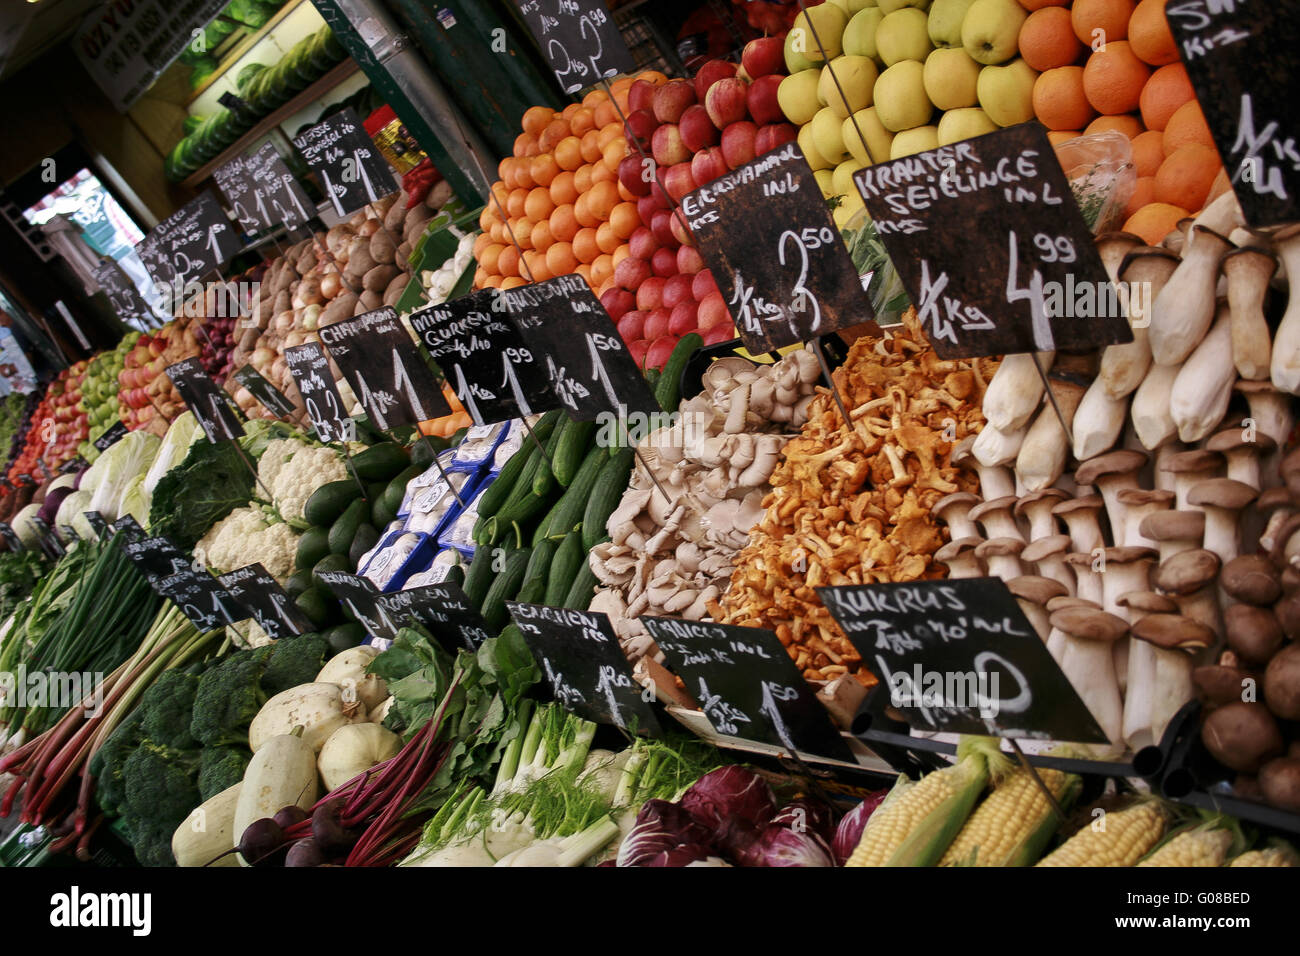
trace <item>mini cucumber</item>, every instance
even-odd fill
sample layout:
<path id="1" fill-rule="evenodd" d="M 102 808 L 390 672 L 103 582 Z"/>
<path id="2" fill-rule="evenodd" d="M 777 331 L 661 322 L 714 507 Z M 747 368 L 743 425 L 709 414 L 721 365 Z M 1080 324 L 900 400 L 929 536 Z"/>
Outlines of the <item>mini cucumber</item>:
<path id="1" fill-rule="evenodd" d="M 563 607 L 581 610 L 587 610 L 594 595 L 594 590 L 599 584 L 599 580 L 590 567 L 590 555 L 586 554 L 582 563 L 563 602 Z M 604 540 L 609 540 L 607 536 Z"/>
<path id="2" fill-rule="evenodd" d="M 481 610 L 481 615 L 492 630 L 498 631 L 509 621 L 509 614 L 505 602 L 512 599 L 518 592 L 522 584 L 526 570 L 531 558 L 532 549 L 525 547 L 513 551 L 506 557 L 504 567 L 494 580 L 485 597 Z"/>
<path id="3" fill-rule="evenodd" d="M 522 585 L 513 600 L 522 603 L 541 604 L 545 596 L 547 583 L 547 573 L 557 549 L 555 542 L 545 541 L 533 549 L 529 562 L 526 568 Z"/>
<path id="4" fill-rule="evenodd" d="M 571 422 L 567 424 L 554 452 L 553 471 L 555 480 L 561 487 L 566 488 L 571 484 L 589 449 L 596 430 L 595 420 L 590 422 Z"/>
<path id="5" fill-rule="evenodd" d="M 625 447 L 614 457 L 609 459 L 601 471 L 586 502 L 582 519 L 582 536 L 584 546 L 589 550 L 605 532 L 610 515 L 614 512 L 627 488 L 634 461 L 634 449 Z"/>
<path id="6" fill-rule="evenodd" d="M 548 606 L 561 607 L 586 556 L 582 543 L 582 533 L 575 529 L 565 537 L 556 550 L 547 577 L 543 603 Z"/>
<path id="7" fill-rule="evenodd" d="M 589 451 L 572 483 L 554 507 L 547 519 L 547 538 L 561 539 L 580 525 L 589 497 L 602 469 L 610 460 L 605 449 L 596 447 Z"/>
<path id="8" fill-rule="evenodd" d="M 690 358 L 704 344 L 701 336 L 696 333 L 688 333 L 679 340 L 670 355 L 654 388 L 654 395 L 661 409 L 667 412 L 677 412 L 681 397 L 681 379 Z"/>
<path id="9" fill-rule="evenodd" d="M 463 589 L 475 608 L 481 606 L 493 579 L 493 548 L 485 546 L 477 548 L 466 573 Z"/>

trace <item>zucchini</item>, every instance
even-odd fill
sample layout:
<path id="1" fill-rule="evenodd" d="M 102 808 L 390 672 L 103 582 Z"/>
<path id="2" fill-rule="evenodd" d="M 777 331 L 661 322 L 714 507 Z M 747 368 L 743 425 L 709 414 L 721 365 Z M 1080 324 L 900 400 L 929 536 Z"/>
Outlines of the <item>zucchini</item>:
<path id="1" fill-rule="evenodd" d="M 509 614 L 505 602 L 512 599 L 517 593 L 523 582 L 525 573 L 530 562 L 532 549 L 526 547 L 514 550 L 506 557 L 504 567 L 494 580 L 485 597 L 481 610 L 481 614 L 485 621 L 493 631 L 498 631 L 509 621 Z"/>
<path id="2" fill-rule="evenodd" d="M 329 542 L 329 526 L 313 526 L 303 533 L 298 541 L 295 559 L 295 568 L 299 570 L 310 569 L 322 558 L 330 553 Z"/>
<path id="3" fill-rule="evenodd" d="M 565 536 L 554 555 L 547 578 L 543 602 L 546 606 L 561 607 L 586 556 L 582 541 L 582 532 L 575 530 Z"/>
<path id="4" fill-rule="evenodd" d="M 328 586 L 320 576 L 323 571 L 339 571 L 351 573 L 353 569 L 348 563 L 348 556 L 341 554 L 330 554 L 313 566 L 312 571 L 313 582 L 317 586 L 329 590 Z"/>
<path id="5" fill-rule="evenodd" d="M 309 497 L 304 506 L 304 518 L 311 525 L 330 526 L 356 498 L 357 486 L 354 480 L 349 478 L 327 483 L 317 488 Z"/>
<path id="6" fill-rule="evenodd" d="M 572 422 L 567 425 L 555 451 L 553 462 L 554 477 L 560 486 L 566 488 L 571 484 L 590 446 L 596 431 L 596 421 L 589 422 Z"/>
<path id="7" fill-rule="evenodd" d="M 438 436 L 426 436 L 421 440 L 416 440 L 408 448 L 412 466 L 419 466 L 422 470 L 432 466 L 435 456 L 449 446 L 446 440 Z"/>
<path id="8" fill-rule="evenodd" d="M 379 541 L 380 533 L 375 526 L 363 521 L 356 531 L 347 553 L 349 562 L 352 568 L 356 569 L 362 556 L 366 554 Z"/>
<path id="9" fill-rule="evenodd" d="M 385 506 L 395 515 L 400 508 L 405 496 L 406 488 L 410 481 L 422 474 L 428 468 L 413 464 L 402 471 L 387 483 L 380 497 L 385 502 Z"/>
<path id="10" fill-rule="evenodd" d="M 589 451 L 572 483 L 554 507 L 546 520 L 547 524 L 546 537 L 553 539 L 561 539 L 580 525 L 589 497 L 603 467 L 611 461 L 605 449 L 597 447 Z"/>
<path id="11" fill-rule="evenodd" d="M 358 530 L 370 513 L 369 504 L 363 499 L 358 498 L 353 501 L 342 514 L 330 527 L 328 535 L 329 549 L 332 554 L 347 555 Z"/>
<path id="12" fill-rule="evenodd" d="M 465 576 L 463 589 L 473 606 L 477 608 L 481 606 L 493 579 L 493 548 L 484 546 L 477 548 Z"/>
<path id="13" fill-rule="evenodd" d="M 599 584 L 599 580 L 590 567 L 590 555 L 586 554 L 570 588 L 563 601 L 563 607 L 581 610 L 587 610 L 593 598 L 595 589 Z"/>
<path id="14" fill-rule="evenodd" d="M 513 596 L 513 600 L 523 603 L 541 604 L 545 596 L 547 583 L 547 572 L 556 552 L 556 543 L 545 540 L 533 549 L 519 592 Z"/>
<path id="15" fill-rule="evenodd" d="M 381 442 L 370 447 L 359 453 L 352 456 L 352 465 L 358 477 L 364 481 L 390 480 L 410 464 L 406 451 L 399 445 L 393 442 Z"/>
<path id="16" fill-rule="evenodd" d="M 627 489 L 634 461 L 634 449 L 624 447 L 615 457 L 608 459 L 601 471 L 586 502 L 582 519 L 582 544 L 588 550 L 605 534 L 609 517 L 618 506 L 622 496 Z"/>
<path id="17" fill-rule="evenodd" d="M 690 358 L 704 344 L 701 336 L 696 333 L 689 333 L 681 338 L 671 353 L 654 390 L 655 398 L 663 411 L 670 412 L 677 411 L 681 398 L 681 379 Z"/>

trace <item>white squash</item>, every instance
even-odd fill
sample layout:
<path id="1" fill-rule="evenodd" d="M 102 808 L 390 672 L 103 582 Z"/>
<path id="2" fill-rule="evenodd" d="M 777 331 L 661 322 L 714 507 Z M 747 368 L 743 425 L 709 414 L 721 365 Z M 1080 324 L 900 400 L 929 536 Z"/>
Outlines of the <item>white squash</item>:
<path id="1" fill-rule="evenodd" d="M 321 749 L 317 766 L 327 791 L 333 791 L 361 773 L 394 756 L 400 751 L 402 744 L 400 738 L 386 728 L 374 723 L 358 723 L 341 727 L 332 734 Z"/>
<path id="2" fill-rule="evenodd" d="M 365 670 L 378 654 L 377 650 L 370 646 L 359 646 L 341 652 L 329 660 L 316 677 L 317 682 L 334 683 L 343 688 L 345 701 L 360 700 L 368 712 L 380 705 L 388 695 L 386 683 L 380 676 L 367 674 Z"/>
<path id="3" fill-rule="evenodd" d="M 237 803 L 243 785 L 242 781 L 215 795 L 191 812 L 175 830 L 170 844 L 178 867 L 203 867 L 209 864 L 215 867 L 238 867 L 240 862 L 232 855 L 220 856 L 233 848 L 235 840 L 234 825 Z"/>
<path id="4" fill-rule="evenodd" d="M 271 738 L 290 733 L 297 725 L 303 728 L 302 739 L 314 753 L 318 753 L 328 737 L 341 726 L 366 719 L 366 707 L 358 700 L 346 701 L 343 688 L 334 683 L 318 682 L 291 688 L 276 695 L 266 702 L 251 723 L 249 733 L 249 747 L 256 754 Z"/>
<path id="5" fill-rule="evenodd" d="M 381 725 L 394 705 L 395 699 L 391 694 L 381 702 L 378 707 L 370 711 L 369 716 L 369 720 L 373 723 Z"/>
<path id="6" fill-rule="evenodd" d="M 297 732 L 277 735 L 263 742 L 263 746 L 255 753 L 246 770 L 235 808 L 232 837 L 237 842 L 251 823 L 262 818 L 274 816 L 281 809 L 294 804 L 308 811 L 317 800 L 319 786 L 313 749 L 300 735 L 298 728 L 293 729 Z M 237 854 L 243 866 L 252 865 Z"/>

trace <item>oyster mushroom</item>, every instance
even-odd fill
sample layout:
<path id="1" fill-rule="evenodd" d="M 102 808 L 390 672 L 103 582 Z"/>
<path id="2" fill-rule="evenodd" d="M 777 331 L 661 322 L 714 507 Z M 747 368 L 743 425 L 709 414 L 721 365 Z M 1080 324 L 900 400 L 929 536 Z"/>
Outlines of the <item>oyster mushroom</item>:
<path id="1" fill-rule="evenodd" d="M 1104 507 L 1103 499 L 1096 495 L 1086 495 L 1077 498 L 1061 502 L 1053 507 L 1052 513 L 1063 520 L 1067 527 L 1074 551 L 1082 553 L 1089 553 L 1105 545 L 1098 520 L 1098 515 Z"/>
<path id="2" fill-rule="evenodd" d="M 1231 351 L 1231 325 L 1227 304 L 1223 303 L 1219 310 L 1213 326 L 1182 365 L 1170 392 L 1169 409 L 1181 440 L 1190 443 L 1200 441 L 1222 421 L 1228 408 L 1237 376 L 1235 368 L 1226 360 Z"/>
<path id="3" fill-rule="evenodd" d="M 1010 537 L 1000 537 L 984 541 L 975 547 L 975 555 L 987 565 L 989 574 L 1007 581 L 1021 576 L 1024 572 L 1019 557 L 1025 546 L 1023 539 Z"/>
<path id="4" fill-rule="evenodd" d="M 1189 504 L 1202 510 L 1206 516 L 1204 547 L 1218 555 L 1222 562 L 1230 561 L 1240 553 L 1241 544 L 1239 526 L 1239 515 L 1258 495 L 1258 491 L 1250 485 L 1228 478 L 1214 478 L 1194 484 L 1188 491 L 1187 500 Z"/>
<path id="5" fill-rule="evenodd" d="M 1175 485 L 1175 510 L 1182 511 L 1190 510 L 1187 496 L 1191 487 L 1203 481 L 1217 476 L 1224 467 L 1224 457 L 1218 453 L 1201 449 L 1193 449 L 1170 457 L 1164 464 L 1164 471 L 1173 474 Z"/>
<path id="6" fill-rule="evenodd" d="M 1015 491 L 1014 479 L 1010 470 L 1002 464 L 987 465 L 973 453 L 973 447 L 977 439 L 977 436 L 969 436 L 955 445 L 950 455 L 950 463 L 955 466 L 978 472 L 982 496 L 986 501 L 1014 495 Z M 1013 460 L 1015 452 L 1013 451 L 1002 462 Z"/>
<path id="7" fill-rule="evenodd" d="M 1296 287 L 1300 284 L 1295 277 L 1300 276 L 1300 225 L 1291 225 L 1280 231 L 1274 236 L 1275 248 L 1286 269 L 1289 282 L 1287 307 L 1276 331 L 1271 359 L 1270 372 L 1272 385 L 1280 391 L 1295 394 L 1300 393 L 1300 291 Z"/>
<path id="8" fill-rule="evenodd" d="M 1131 489 L 1124 489 L 1118 493 L 1117 500 L 1126 508 L 1126 523 L 1122 533 L 1118 529 L 1113 529 L 1117 542 L 1126 547 L 1140 547 L 1157 548 L 1157 542 L 1142 535 L 1140 526 L 1147 516 L 1167 510 L 1171 507 L 1175 497 L 1173 491 Z"/>
<path id="9" fill-rule="evenodd" d="M 1057 522 L 1052 510 L 1056 504 L 1070 497 L 1066 492 L 1058 488 L 1046 488 L 1023 496 L 1016 503 L 1013 510 L 1016 516 L 1027 521 L 1029 526 L 1028 540 L 1032 542 L 1045 537 L 1058 535 Z"/>
<path id="10" fill-rule="evenodd" d="M 1007 587 L 1016 599 L 1018 605 L 1041 639 L 1046 644 L 1050 634 L 1049 614 L 1046 608 L 1047 601 L 1055 597 L 1066 596 L 1065 588 L 1058 582 L 1048 578 L 1032 575 L 1026 575 L 1006 581 Z"/>
<path id="11" fill-rule="evenodd" d="M 1095 485 L 1104 501 L 1112 532 L 1112 541 L 1121 541 L 1126 525 L 1127 508 L 1118 500 L 1118 493 L 1123 489 L 1138 489 L 1137 472 L 1149 460 L 1145 452 L 1129 449 L 1122 449 L 1098 456 L 1081 463 L 1075 474 L 1077 484 Z"/>
<path id="12" fill-rule="evenodd" d="M 1153 304 L 1148 336 L 1153 360 L 1157 365 L 1177 365 L 1185 361 L 1206 335 L 1214 320 L 1219 260 L 1232 246 L 1227 238 L 1204 226 L 1194 225 L 1191 231 L 1190 241 L 1183 250 L 1181 261 Z"/>
<path id="13" fill-rule="evenodd" d="M 978 496 L 967 492 L 956 492 L 939 499 L 930 510 L 936 519 L 944 521 L 948 526 L 951 540 L 979 535 L 978 531 L 969 514 L 972 508 L 981 503 L 982 499 Z"/>
<path id="14" fill-rule="evenodd" d="M 1124 296 L 1128 320 L 1134 336 L 1134 342 L 1108 346 L 1102 353 L 1098 376 L 1107 397 L 1116 400 L 1126 397 L 1140 386 L 1151 364 L 1151 355 L 1148 334 L 1152 304 L 1178 265 L 1178 257 L 1163 249 L 1143 246 L 1127 253 L 1118 269 L 1119 287 Z"/>
<path id="15" fill-rule="evenodd" d="M 1014 496 L 1005 496 L 998 498 L 984 501 L 970 509 L 968 513 L 969 517 L 980 524 L 984 528 L 986 537 L 990 539 L 999 538 L 1012 538 L 1023 541 L 1023 536 L 1013 514 L 1013 510 L 1017 502 Z"/>
<path id="16" fill-rule="evenodd" d="M 952 540 L 934 553 L 934 560 L 948 566 L 950 579 L 984 577 L 985 571 L 982 563 L 975 553 L 975 549 L 983 540 L 978 537 L 971 536 Z"/>
<path id="17" fill-rule="evenodd" d="M 1249 437 L 1245 428 L 1229 428 L 1210 437 L 1204 444 L 1206 450 L 1223 454 L 1227 463 L 1227 477 L 1251 486 L 1258 491 L 1262 490 L 1260 462 L 1276 450 L 1276 444 L 1271 437 L 1256 430 L 1253 437 Z"/>
<path id="18" fill-rule="evenodd" d="M 1204 513 L 1199 511 L 1160 511 L 1144 517 L 1139 525 L 1139 533 L 1146 540 L 1153 541 L 1159 550 L 1159 560 L 1163 563 L 1179 553 L 1200 547 L 1204 535 L 1205 521 Z"/>
<path id="19" fill-rule="evenodd" d="M 1175 439 L 1178 433 L 1177 426 L 1172 416 L 1170 405 L 1172 389 L 1181 369 L 1181 365 L 1168 366 L 1152 365 L 1133 396 L 1130 412 L 1135 434 L 1142 446 L 1149 450 L 1154 450 Z"/>

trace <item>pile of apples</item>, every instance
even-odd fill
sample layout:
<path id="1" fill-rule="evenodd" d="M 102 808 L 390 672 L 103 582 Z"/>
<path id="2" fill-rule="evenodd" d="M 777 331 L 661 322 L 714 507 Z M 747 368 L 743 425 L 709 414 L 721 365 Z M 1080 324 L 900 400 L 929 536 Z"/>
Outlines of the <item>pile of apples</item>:
<path id="1" fill-rule="evenodd" d="M 22 449 L 9 468 L 8 477 L 11 481 L 24 474 L 32 476 L 39 484 L 48 476 L 43 471 L 52 472 L 77 454 L 79 445 L 88 435 L 88 417 L 81 407 L 82 398 L 81 387 L 88 361 L 82 360 L 61 372 L 52 382 L 33 412 Z"/>
<path id="2" fill-rule="evenodd" d="M 143 334 L 126 354 L 123 370 L 119 374 L 119 400 L 123 406 L 122 420 L 130 430 L 146 429 L 162 434 L 169 423 L 184 409 L 184 404 L 165 372 L 168 365 L 199 354 L 199 343 L 187 319 L 173 319 L 152 335 Z"/>
<path id="3" fill-rule="evenodd" d="M 732 5 L 739 8 L 749 26 L 765 34 L 783 34 L 789 29 L 800 10 L 797 0 L 732 0 Z"/>
<path id="4" fill-rule="evenodd" d="M 135 345 L 141 334 L 134 331 L 127 334 L 113 350 L 100 353 L 89 360 L 80 388 L 81 394 L 81 410 L 87 415 L 89 432 L 79 452 L 89 461 L 95 457 L 91 443 L 121 419 L 122 406 L 119 397 L 119 384 L 118 377 L 125 365 L 126 356 Z"/>
<path id="5" fill-rule="evenodd" d="M 692 79 L 675 79 L 656 84 L 640 80 L 630 86 L 627 138 L 632 151 L 619 165 L 619 183 L 636 198 L 642 225 L 630 237 L 630 255 L 617 264 L 613 287 L 600 297 L 634 359 L 648 367 L 660 367 L 683 335 L 697 331 L 709 345 L 735 338 L 733 321 L 712 274 L 705 266 L 677 206 L 684 195 L 796 137 L 798 129 L 784 120 L 777 96 L 784 77 L 783 37 L 775 36 L 752 40 L 743 50 L 740 64 L 715 59 L 704 63 Z"/>

